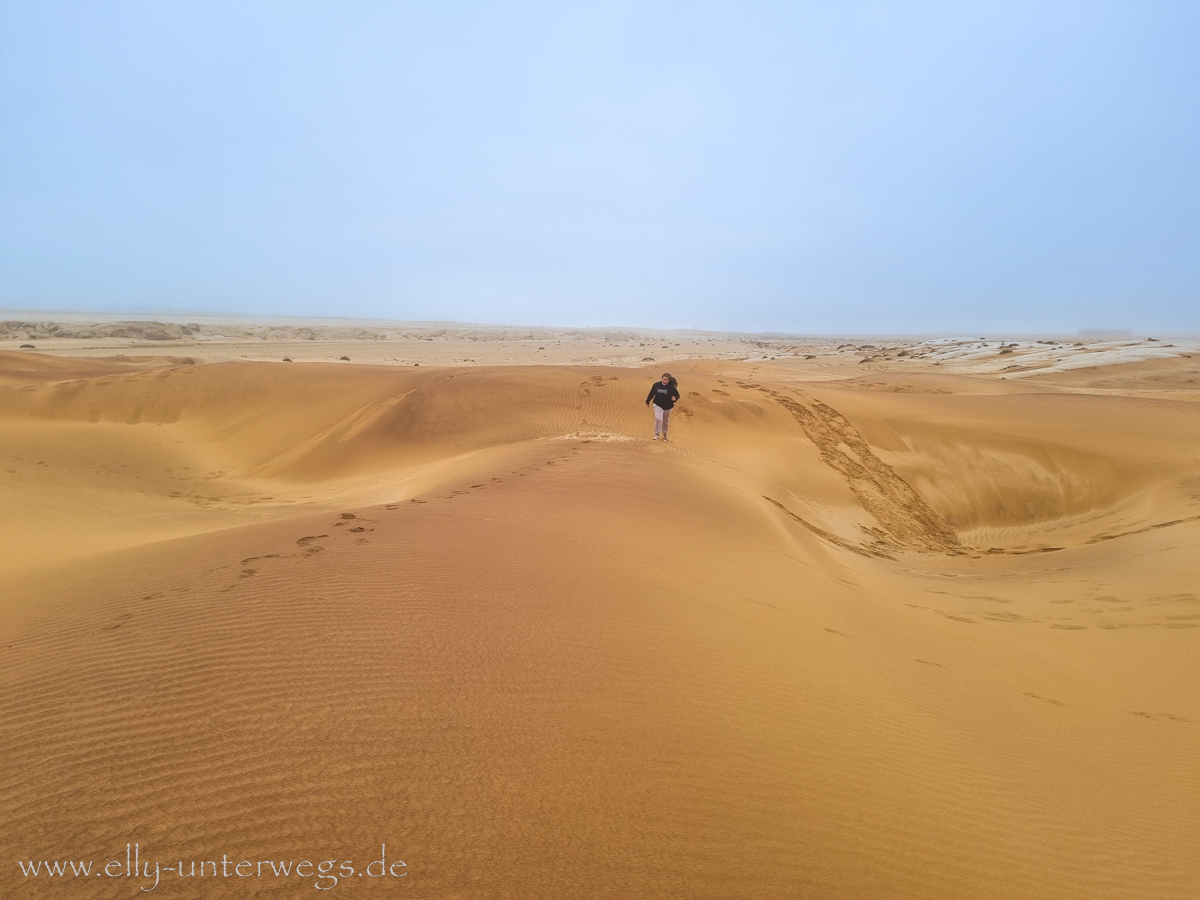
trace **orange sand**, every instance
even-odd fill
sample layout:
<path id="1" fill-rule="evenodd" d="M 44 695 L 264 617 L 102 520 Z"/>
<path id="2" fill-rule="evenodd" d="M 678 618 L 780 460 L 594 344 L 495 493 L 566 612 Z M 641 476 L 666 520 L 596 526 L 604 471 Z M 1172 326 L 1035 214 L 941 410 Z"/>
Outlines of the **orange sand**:
<path id="1" fill-rule="evenodd" d="M 162 859 L 369 858 L 381 842 L 409 866 L 403 883 L 356 878 L 335 890 L 352 897 L 870 897 L 1193 898 L 1200 894 L 1200 629 L 1200 393 L 1200 360 L 1180 355 L 1083 368 L 1048 363 L 1018 379 L 971 359 L 862 359 L 865 353 L 743 361 L 695 358 L 670 362 L 683 392 L 669 444 L 653 443 L 644 395 L 662 367 L 535 365 L 439 367 L 161 357 L 82 358 L 0 352 L 0 634 L 0 820 L 3 897 L 133 897 L 142 881 L 22 879 L 13 859 L 123 858 L 126 840 Z M 203 884 L 164 877 L 155 894 L 171 897 L 298 897 L 311 882 L 225 878 Z"/>

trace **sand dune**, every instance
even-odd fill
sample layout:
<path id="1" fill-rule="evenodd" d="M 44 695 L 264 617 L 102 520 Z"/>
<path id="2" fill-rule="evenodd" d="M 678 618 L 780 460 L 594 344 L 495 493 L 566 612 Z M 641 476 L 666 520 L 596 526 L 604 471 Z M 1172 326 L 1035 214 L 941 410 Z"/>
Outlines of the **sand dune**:
<path id="1" fill-rule="evenodd" d="M 662 366 L 556 365 L 526 348 L 527 365 L 399 366 L 152 356 L 111 359 L 0 352 L 3 501 L 0 828 L 11 858 L 114 859 L 131 840 L 159 859 L 367 859 L 382 841 L 409 865 L 403 884 L 357 877 L 335 889 L 360 897 L 1196 897 L 1199 892 L 1200 769 L 1195 765 L 1200 729 L 1200 596 L 1196 584 L 1200 523 L 1198 359 L 1107 357 L 1102 367 L 1045 366 L 1022 377 L 917 341 L 905 357 L 860 343 L 824 356 L 725 360 L 725 348 L 672 363 L 683 394 L 668 444 L 652 443 L 644 393 Z M 192 880 L 162 877 L 167 896 L 295 897 L 311 884 L 269 878 Z M 5 897 L 124 897 L 142 882 L 103 878 L 67 885 L 8 875 Z"/>

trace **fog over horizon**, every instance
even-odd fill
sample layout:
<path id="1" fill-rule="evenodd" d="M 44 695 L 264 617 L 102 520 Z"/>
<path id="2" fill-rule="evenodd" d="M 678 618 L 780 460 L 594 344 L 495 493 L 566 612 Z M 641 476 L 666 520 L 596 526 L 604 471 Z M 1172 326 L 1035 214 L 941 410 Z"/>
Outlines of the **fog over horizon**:
<path id="1" fill-rule="evenodd" d="M 1200 334 L 1200 5 L 1056 2 L 956 4 L 476 3 L 458 5 L 277 3 L 10 5 L 0 9 L 0 310 L 161 315 L 313 316 L 515 326 L 667 328 L 806 335 L 1074 335 L 1098 328 L 1156 337 Z"/>
<path id="2" fill-rule="evenodd" d="M 226 322 L 241 324 L 261 323 L 336 325 L 340 323 L 387 326 L 441 326 L 462 331 L 473 329 L 521 329 L 570 332 L 606 331 L 655 332 L 789 338 L 820 338 L 973 339 L 987 340 L 1054 337 L 1095 341 L 1173 338 L 1200 338 L 1200 331 L 1160 331 L 1144 334 L 1128 328 L 1095 327 L 1070 330 L 1004 331 L 979 334 L 968 329 L 918 332 L 890 331 L 847 331 L 835 332 L 717 329 L 640 326 L 617 322 L 590 322 L 582 324 L 545 322 L 497 322 L 469 321 L 450 318 L 419 320 L 379 317 L 261 314 L 216 310 L 166 310 L 148 307 L 120 310 L 0 309 L 0 324 L 22 321 L 37 323 L 68 322 L 159 322 L 181 324 L 200 322 L 210 325 Z"/>

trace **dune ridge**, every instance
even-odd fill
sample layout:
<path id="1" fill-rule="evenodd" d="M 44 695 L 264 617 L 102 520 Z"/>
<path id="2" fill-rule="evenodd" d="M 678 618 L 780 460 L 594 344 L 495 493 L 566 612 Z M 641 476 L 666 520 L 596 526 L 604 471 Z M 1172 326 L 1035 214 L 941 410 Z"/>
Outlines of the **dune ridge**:
<path id="1" fill-rule="evenodd" d="M 1193 586 L 1200 531 L 1200 419 L 1187 383 L 1191 362 L 1175 357 L 1020 378 L 848 359 L 818 371 L 811 360 L 692 358 L 673 363 L 683 393 L 667 445 L 652 443 L 644 393 L 661 367 L 534 365 L 397 366 L 167 357 L 92 359 L 0 352 L 0 428 L 5 436 L 0 678 L 1 830 L 11 856 L 106 858 L 132 840 L 166 858 L 356 856 L 385 841 L 410 866 L 402 893 L 416 897 L 1193 897 L 1200 885 L 1197 861 L 1200 597 Z M 203 896 L 295 896 L 295 882 L 208 883 Z M 12 897 L 61 897 L 70 886 L 8 878 Z M 80 897 L 126 897 L 130 884 L 93 878 Z M 354 896 L 396 897 L 395 886 L 355 879 Z M 160 885 L 172 896 L 197 896 L 195 881 Z"/>

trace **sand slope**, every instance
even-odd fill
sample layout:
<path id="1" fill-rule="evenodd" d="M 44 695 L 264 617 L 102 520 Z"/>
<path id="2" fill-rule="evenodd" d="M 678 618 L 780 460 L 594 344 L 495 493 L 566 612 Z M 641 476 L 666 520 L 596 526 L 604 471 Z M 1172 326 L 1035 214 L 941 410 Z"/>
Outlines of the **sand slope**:
<path id="1" fill-rule="evenodd" d="M 1195 897 L 1200 891 L 1195 835 L 1200 824 L 1197 549 L 1200 544 L 1200 410 L 1188 395 L 1151 391 L 1157 373 L 1183 381 L 1178 361 L 1135 362 L 1125 381 L 1094 388 L 1074 371 L 1016 382 L 931 371 L 813 380 L 783 368 L 702 359 L 676 366 L 684 395 L 668 446 L 649 442 L 645 393 L 657 370 L 567 366 L 424 368 L 153 359 L 113 361 L 3 354 L 0 397 L 4 491 L 0 679 L 0 830 L 10 858 L 112 858 L 134 839 L 163 859 L 366 858 L 384 840 L 410 867 L 403 886 L 359 878 L 336 889 L 355 897 Z M 312 889 L 269 879 L 166 880 L 156 890 L 171 896 L 293 896 Z M 2 879 L 6 897 L 129 897 L 127 879 L 59 885 L 9 874 Z"/>

